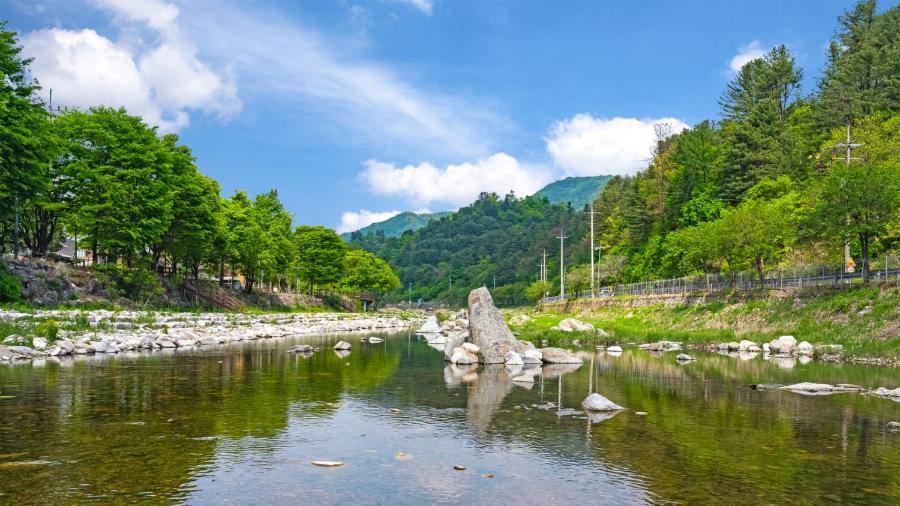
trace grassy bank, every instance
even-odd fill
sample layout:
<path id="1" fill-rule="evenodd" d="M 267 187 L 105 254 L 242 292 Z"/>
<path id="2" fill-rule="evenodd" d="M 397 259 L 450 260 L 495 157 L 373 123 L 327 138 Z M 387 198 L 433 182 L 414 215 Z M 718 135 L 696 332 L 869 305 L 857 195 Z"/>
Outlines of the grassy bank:
<path id="1" fill-rule="evenodd" d="M 900 291 L 896 288 L 858 287 L 845 290 L 812 290 L 795 293 L 786 298 L 770 298 L 761 293 L 758 297 L 726 296 L 721 299 L 695 305 L 666 306 L 662 305 L 637 306 L 626 298 L 608 306 L 581 309 L 576 313 L 565 313 L 562 306 L 545 307 L 544 312 L 535 314 L 534 310 L 518 310 L 532 316 L 531 320 L 514 328 L 522 338 L 536 341 L 545 340 L 563 344 L 573 340 L 594 341 L 599 344 L 652 342 L 664 339 L 692 343 L 717 343 L 746 339 L 758 342 L 767 342 L 781 335 L 793 335 L 798 339 L 813 343 L 842 344 L 847 356 L 883 357 L 900 360 Z M 588 322 L 610 333 L 609 338 L 587 333 L 569 333 L 551 330 L 559 321 L 571 315 Z"/>

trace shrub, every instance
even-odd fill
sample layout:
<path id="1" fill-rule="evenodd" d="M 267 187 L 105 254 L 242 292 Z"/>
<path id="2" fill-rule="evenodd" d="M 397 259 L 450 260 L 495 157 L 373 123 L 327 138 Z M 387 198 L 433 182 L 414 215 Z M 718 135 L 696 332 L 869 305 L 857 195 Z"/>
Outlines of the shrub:
<path id="1" fill-rule="evenodd" d="M 100 281 L 108 295 L 125 297 L 138 302 L 146 303 L 161 296 L 163 292 L 162 285 L 158 277 L 145 266 L 141 265 L 134 268 L 130 268 L 113 264 L 102 264 L 94 267 L 95 276 Z"/>
<path id="2" fill-rule="evenodd" d="M 4 265 L 0 265 L 0 302 L 18 302 L 21 298 L 21 286 L 18 278 L 10 274 Z"/>
<path id="3" fill-rule="evenodd" d="M 37 324 L 34 329 L 35 335 L 45 337 L 54 342 L 58 337 L 59 327 L 57 322 L 51 318 L 45 321 Z"/>

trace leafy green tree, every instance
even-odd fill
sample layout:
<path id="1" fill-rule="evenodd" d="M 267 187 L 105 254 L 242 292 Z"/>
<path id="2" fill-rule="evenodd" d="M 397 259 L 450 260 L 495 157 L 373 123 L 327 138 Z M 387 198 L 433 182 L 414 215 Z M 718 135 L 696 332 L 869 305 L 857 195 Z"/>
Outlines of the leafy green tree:
<path id="1" fill-rule="evenodd" d="M 173 208 L 170 191 L 172 163 L 164 145 L 157 137 L 155 128 L 147 126 L 139 117 L 128 115 L 125 110 L 100 107 L 86 112 L 71 112 L 57 118 L 65 157 L 67 174 L 73 181 L 73 193 L 71 219 L 74 227 L 88 237 L 96 264 L 99 252 L 114 258 L 123 257 L 128 261 L 158 243 L 170 225 Z"/>
<path id="2" fill-rule="evenodd" d="M 550 293 L 552 287 L 549 282 L 537 280 L 528 285 L 524 292 L 524 296 L 528 301 L 535 302 L 540 300 L 548 294 Z"/>
<path id="3" fill-rule="evenodd" d="M 339 282 L 344 274 L 345 264 L 344 259 L 347 248 L 345 244 L 333 230 L 318 226 L 299 226 L 295 231 L 295 246 L 297 254 L 297 262 L 300 278 L 306 281 L 310 294 L 315 286 L 324 286 Z"/>
<path id="4" fill-rule="evenodd" d="M 400 280 L 386 262 L 368 251 L 357 249 L 348 251 L 344 257 L 344 276 L 340 284 L 346 289 L 363 291 L 372 293 L 374 297 L 374 306 L 377 308 L 384 294 L 400 287 Z"/>
<path id="5" fill-rule="evenodd" d="M 283 207 L 276 190 L 258 195 L 254 199 L 252 216 L 262 233 L 257 239 L 262 247 L 259 253 L 259 270 L 273 286 L 283 281 L 283 276 L 288 270 L 294 258 L 292 226 L 292 217 Z"/>
<path id="6" fill-rule="evenodd" d="M 47 167 L 52 158 L 52 143 L 49 116 L 35 93 L 40 89 L 37 82 L 29 78 L 28 69 L 31 60 L 22 57 L 16 34 L 6 30 L 6 21 L 0 21 L 0 225 L 0 249 L 13 237 L 14 218 L 17 213 L 21 215 L 29 200 L 49 184 L 47 172 Z M 16 242 L 14 250 L 20 245 Z"/>
<path id="7" fill-rule="evenodd" d="M 240 270 L 245 279 L 245 290 L 251 294 L 259 271 L 259 257 L 264 246 L 261 240 L 262 229 L 253 216 L 253 204 L 244 191 L 237 191 L 231 198 L 222 202 L 222 209 L 224 217 L 225 228 L 228 232 L 226 256 L 231 264 L 233 275 L 235 270 Z"/>
<path id="8" fill-rule="evenodd" d="M 883 164 L 848 165 L 841 163 L 833 163 L 821 183 L 818 208 L 815 216 L 821 223 L 826 234 L 836 237 L 847 238 L 855 237 L 859 240 L 861 251 L 861 266 L 864 280 L 868 280 L 870 271 L 869 267 L 870 249 L 875 241 L 887 234 L 890 225 L 900 219 L 900 167 Z"/>
<path id="9" fill-rule="evenodd" d="M 841 126 L 854 123 L 858 119 L 880 111 L 900 112 L 900 6 L 894 6 L 881 14 L 877 14 L 877 2 L 873 0 L 861 0 L 838 19 L 840 28 L 833 38 L 829 47 L 829 61 L 819 85 L 818 102 L 818 113 L 821 123 L 827 126 Z"/>

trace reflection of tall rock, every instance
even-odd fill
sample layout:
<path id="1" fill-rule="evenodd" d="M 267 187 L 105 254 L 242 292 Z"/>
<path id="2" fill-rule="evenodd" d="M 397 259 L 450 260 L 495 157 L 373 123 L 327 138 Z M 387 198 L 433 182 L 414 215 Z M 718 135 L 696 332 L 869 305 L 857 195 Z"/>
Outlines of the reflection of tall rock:
<path id="1" fill-rule="evenodd" d="M 486 365 L 479 374 L 477 379 L 469 389 L 467 401 L 467 420 L 470 426 L 481 432 L 486 431 L 495 413 L 502 403 L 505 397 L 513 387 L 512 381 L 504 366 L 498 365 Z"/>
<path id="2" fill-rule="evenodd" d="M 518 341 L 507 326 L 502 316 L 493 303 L 492 298 L 487 288 L 481 287 L 470 292 L 468 302 L 470 341 L 479 347 L 482 362 L 486 364 L 501 364 L 506 362 L 506 354 L 510 351 L 515 351 L 520 354 L 524 354 L 528 349 L 535 348 L 531 343 Z"/>

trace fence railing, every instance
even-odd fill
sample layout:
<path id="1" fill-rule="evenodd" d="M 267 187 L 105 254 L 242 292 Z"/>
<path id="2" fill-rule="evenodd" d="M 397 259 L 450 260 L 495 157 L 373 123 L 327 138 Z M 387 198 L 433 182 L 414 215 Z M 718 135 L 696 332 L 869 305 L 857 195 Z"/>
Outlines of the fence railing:
<path id="1" fill-rule="evenodd" d="M 762 281 L 749 273 L 715 274 L 603 286 L 593 292 L 587 290 L 542 298 L 542 303 L 550 303 L 581 298 L 599 298 L 628 295 L 681 294 L 704 292 L 720 292 L 734 290 L 750 290 L 763 288 L 774 289 L 789 289 L 816 286 L 841 286 L 862 282 L 862 272 L 846 273 L 840 266 L 835 267 L 814 267 L 793 269 L 789 271 L 780 270 L 768 272 Z M 870 280 L 877 282 L 893 282 L 900 285 L 900 268 L 870 270 Z"/>

